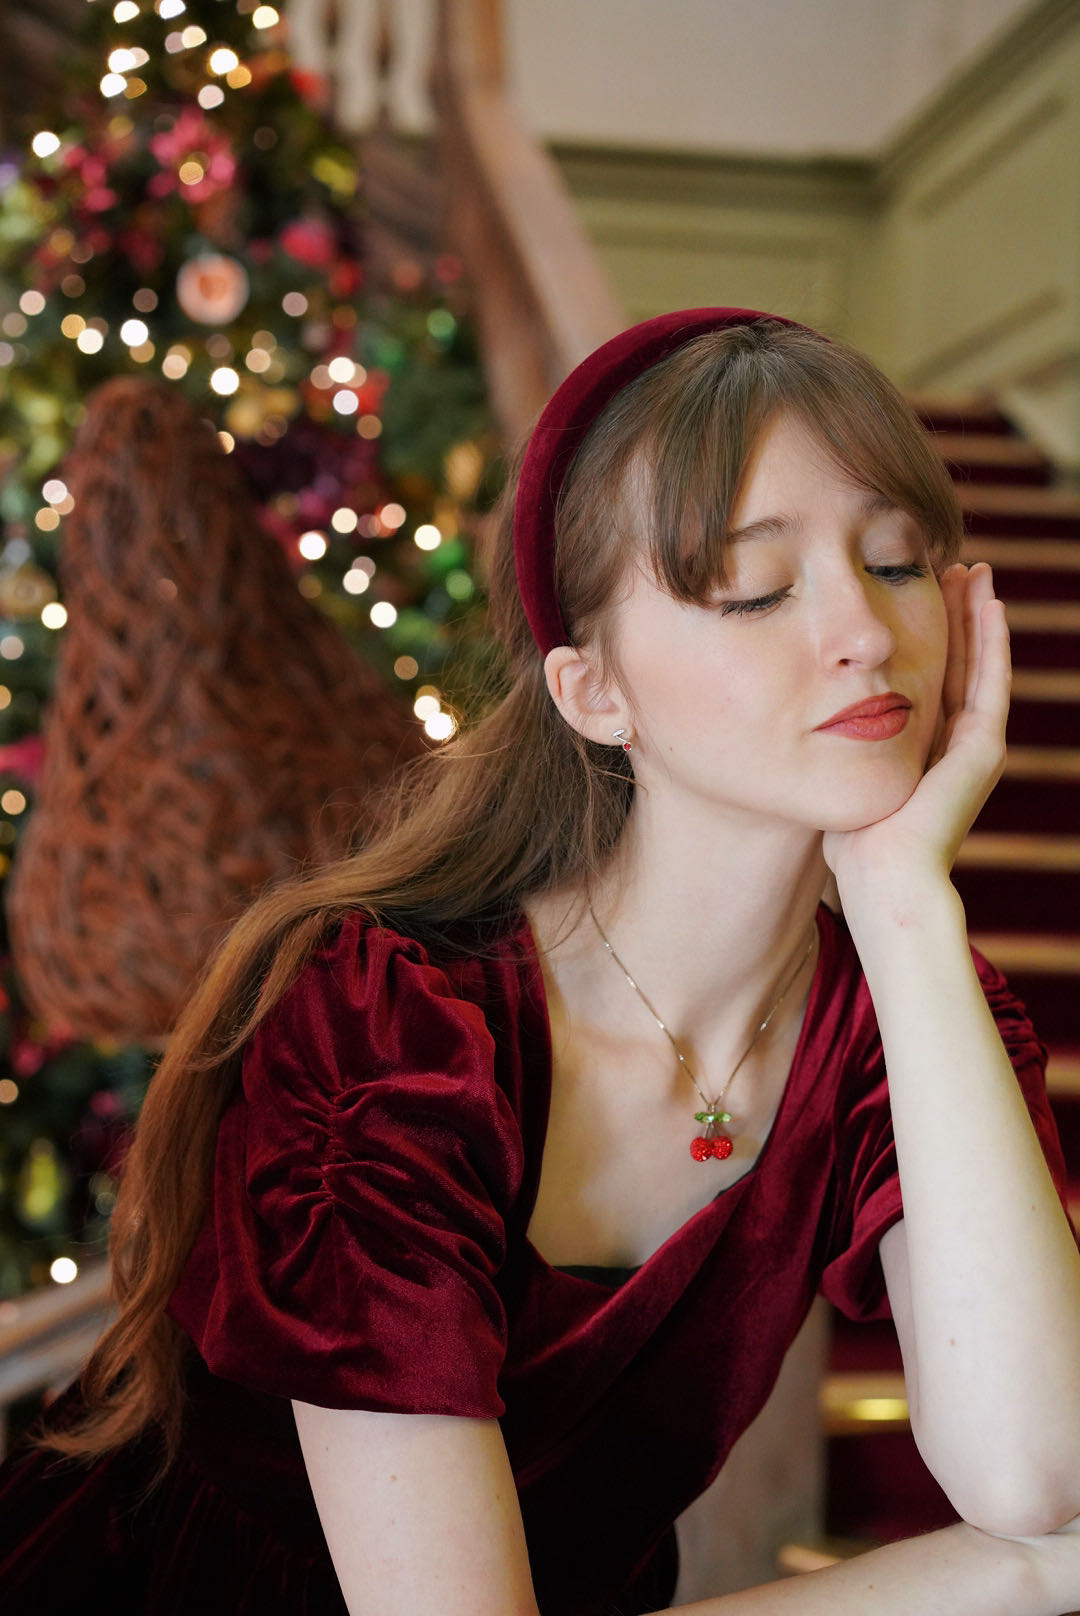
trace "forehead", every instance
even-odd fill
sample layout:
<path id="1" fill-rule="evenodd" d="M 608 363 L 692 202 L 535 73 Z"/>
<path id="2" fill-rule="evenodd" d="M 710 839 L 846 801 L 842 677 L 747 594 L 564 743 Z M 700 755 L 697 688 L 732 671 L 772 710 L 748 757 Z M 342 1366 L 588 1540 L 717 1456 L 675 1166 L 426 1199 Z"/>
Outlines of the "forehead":
<path id="1" fill-rule="evenodd" d="M 761 431 L 747 458 L 731 509 L 726 542 L 735 545 L 800 529 L 805 515 L 821 504 L 839 505 L 852 519 L 866 521 L 883 514 L 899 512 L 894 499 L 857 481 L 803 423 L 789 416 L 779 416 Z"/>

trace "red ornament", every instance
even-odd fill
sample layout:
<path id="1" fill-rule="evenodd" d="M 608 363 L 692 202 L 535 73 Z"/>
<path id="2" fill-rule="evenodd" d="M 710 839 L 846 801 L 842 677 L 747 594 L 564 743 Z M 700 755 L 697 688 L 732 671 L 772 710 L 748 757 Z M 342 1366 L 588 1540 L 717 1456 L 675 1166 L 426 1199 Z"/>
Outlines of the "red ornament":
<path id="1" fill-rule="evenodd" d="M 237 259 L 221 254 L 201 254 L 185 262 L 179 271 L 176 284 L 177 301 L 188 318 L 202 324 L 228 324 L 244 309 L 249 295 L 249 279 L 243 266 Z"/>

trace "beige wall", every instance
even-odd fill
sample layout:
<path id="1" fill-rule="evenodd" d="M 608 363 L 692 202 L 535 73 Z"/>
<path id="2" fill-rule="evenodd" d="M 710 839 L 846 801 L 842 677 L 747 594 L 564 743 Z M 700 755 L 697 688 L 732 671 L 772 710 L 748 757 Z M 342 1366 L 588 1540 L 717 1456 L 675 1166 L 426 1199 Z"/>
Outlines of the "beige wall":
<path id="1" fill-rule="evenodd" d="M 633 319 L 667 308 L 711 303 L 750 304 L 805 319 L 864 348 L 903 385 L 926 391 L 963 392 L 988 387 L 999 390 L 1039 441 L 1062 463 L 1080 470 L 1080 7 L 1075 0 L 1042 0 L 898 136 L 879 158 L 827 162 L 661 155 L 563 145 L 555 150 L 593 237 Z"/>
<path id="2" fill-rule="evenodd" d="M 545 140 L 629 147 L 787 155 L 864 155 L 878 151 L 904 121 L 1035 0 L 752 0 L 527 0 L 503 0 L 512 95 L 531 132 Z"/>

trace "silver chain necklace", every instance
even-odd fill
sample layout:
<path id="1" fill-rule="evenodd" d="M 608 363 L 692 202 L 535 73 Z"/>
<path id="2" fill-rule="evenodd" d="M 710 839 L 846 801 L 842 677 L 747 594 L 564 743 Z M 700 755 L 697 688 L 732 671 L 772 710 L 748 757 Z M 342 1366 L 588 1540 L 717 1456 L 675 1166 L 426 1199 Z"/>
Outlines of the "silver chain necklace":
<path id="1" fill-rule="evenodd" d="M 779 1010 L 812 951 L 817 929 L 812 930 L 809 943 L 765 1018 L 758 1027 L 716 1097 L 710 1100 L 702 1089 L 694 1072 L 671 1032 L 612 946 L 595 913 L 592 902 L 588 900 L 589 912 L 603 945 L 653 1019 L 669 1041 L 679 1063 L 686 1073 L 705 1107 L 695 1115 L 695 1121 L 704 1125 L 704 1133 L 693 1139 L 689 1151 L 696 1162 L 714 1158 L 721 1161 L 732 1154 L 733 1142 L 725 1127 L 733 1118 L 723 1107 L 723 1102 L 739 1070 Z"/>

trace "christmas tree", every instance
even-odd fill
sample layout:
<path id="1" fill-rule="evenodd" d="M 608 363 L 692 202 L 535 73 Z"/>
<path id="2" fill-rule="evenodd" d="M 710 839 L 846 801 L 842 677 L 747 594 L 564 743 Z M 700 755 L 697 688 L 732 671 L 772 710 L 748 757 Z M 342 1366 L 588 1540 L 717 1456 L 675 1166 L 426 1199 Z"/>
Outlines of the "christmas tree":
<path id="1" fill-rule="evenodd" d="M 91 388 L 117 373 L 153 374 L 188 393 L 243 470 L 265 524 L 294 564 L 298 590 L 325 608 L 353 644 L 409 696 L 434 741 L 454 733 L 456 711 L 485 656 L 468 540 L 472 515 L 485 498 L 491 458 L 488 419 L 457 262 L 445 254 L 402 255 L 380 285 L 365 278 L 367 218 L 359 158 L 318 113 L 319 88 L 291 72 L 284 26 L 274 8 L 247 0 L 95 0 L 62 112 L 0 164 L 0 879 L 8 868 L 31 807 L 55 647 L 66 617 L 56 580 L 56 560 L 73 499 L 63 479 L 63 459 Z M 0 1297 L 47 1278 L 70 1279 L 83 1251 L 97 1247 L 113 1201 L 121 1146 L 153 1061 L 147 1051 L 51 1041 L 25 1010 L 8 961 L 0 1010 Z"/>

